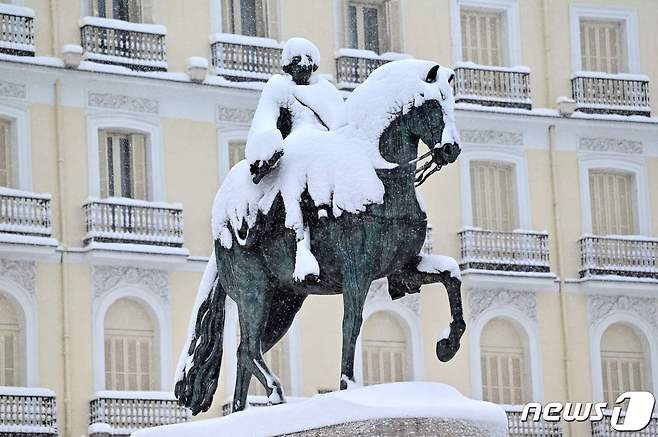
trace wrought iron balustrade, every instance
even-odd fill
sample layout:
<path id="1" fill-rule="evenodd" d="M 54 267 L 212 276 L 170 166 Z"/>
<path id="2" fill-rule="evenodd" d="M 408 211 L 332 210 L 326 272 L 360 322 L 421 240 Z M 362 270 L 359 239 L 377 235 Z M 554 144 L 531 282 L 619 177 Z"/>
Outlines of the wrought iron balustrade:
<path id="1" fill-rule="evenodd" d="M 409 56 L 393 53 L 386 53 L 380 56 L 374 52 L 366 50 L 350 49 L 341 49 L 337 51 L 336 62 L 336 70 L 337 74 L 336 79 L 338 88 L 343 89 L 350 90 L 363 83 L 374 70 L 387 63 L 397 59 L 405 59 Z"/>
<path id="2" fill-rule="evenodd" d="M 546 273 L 550 271 L 549 249 L 548 242 L 548 234 L 544 232 L 522 231 L 507 232 L 477 229 L 466 229 L 459 232 L 461 247 L 461 257 L 460 268 L 464 270 L 468 269 L 514 271 L 521 272 L 539 272 Z"/>
<path id="3" fill-rule="evenodd" d="M 629 436 L 638 437 L 658 437 L 658 415 L 654 414 L 650 420 L 649 425 L 642 430 L 634 432 L 618 431 L 613 429 L 610 422 L 612 413 L 608 410 L 604 410 L 604 419 L 600 421 L 591 423 L 592 427 L 592 437 L 625 437 Z"/>
<path id="4" fill-rule="evenodd" d="M 0 53 L 4 53 L 21 56 L 35 56 L 34 35 L 34 13 L 32 9 L 6 4 L 0 3 Z"/>
<path id="5" fill-rule="evenodd" d="M 270 39 L 229 34 L 216 34 L 212 37 L 211 48 L 212 63 L 216 74 L 235 81 L 266 81 L 274 74 L 281 73 L 281 64 L 282 44 Z"/>
<path id="6" fill-rule="evenodd" d="M 658 279 L 658 239 L 648 238 L 617 236 L 586 236 L 580 239 L 581 263 L 580 277 L 592 277 L 604 275 L 613 275 L 631 277 Z"/>
<path id="7" fill-rule="evenodd" d="M 521 67 L 510 68 L 490 66 L 484 66 L 468 63 L 461 63 L 455 69 L 455 98 L 456 102 L 472 103 L 481 105 L 531 109 L 532 103 L 530 92 L 530 71 Z"/>
<path id="8" fill-rule="evenodd" d="M 58 435 L 57 426 L 56 403 L 55 393 L 49 390 L 40 388 L 6 387 L 0 387 L 0 436 L 54 436 Z"/>
<path id="9" fill-rule="evenodd" d="M 86 228 L 85 245 L 94 242 L 117 243 L 128 243 L 176 247 L 183 247 L 183 212 L 181 206 L 156 202 L 141 201 L 119 198 L 111 198 L 109 199 L 92 199 L 83 205 L 85 214 Z"/>
<path id="10" fill-rule="evenodd" d="M 548 422 L 542 419 L 536 422 L 531 420 L 521 421 L 523 406 L 509 405 L 504 406 L 508 420 L 509 437 L 563 437 L 562 425 L 558 422 Z"/>
<path id="11" fill-rule="evenodd" d="M 648 77 L 639 75 L 628 75 L 624 74 L 612 75 L 601 73 L 579 72 L 574 75 L 571 80 L 572 86 L 572 96 L 576 103 L 576 107 L 578 111 L 589 113 L 595 113 L 650 116 L 651 112 Z"/>

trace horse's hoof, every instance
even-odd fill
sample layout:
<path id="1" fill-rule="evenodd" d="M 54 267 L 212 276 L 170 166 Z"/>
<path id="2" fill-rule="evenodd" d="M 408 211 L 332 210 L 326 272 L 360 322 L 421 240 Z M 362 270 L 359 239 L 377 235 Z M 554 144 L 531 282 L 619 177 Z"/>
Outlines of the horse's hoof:
<path id="1" fill-rule="evenodd" d="M 437 342 L 436 349 L 436 354 L 438 359 L 442 362 L 446 362 L 452 359 L 455 355 L 459 347 L 453 347 L 449 339 L 444 338 Z"/>

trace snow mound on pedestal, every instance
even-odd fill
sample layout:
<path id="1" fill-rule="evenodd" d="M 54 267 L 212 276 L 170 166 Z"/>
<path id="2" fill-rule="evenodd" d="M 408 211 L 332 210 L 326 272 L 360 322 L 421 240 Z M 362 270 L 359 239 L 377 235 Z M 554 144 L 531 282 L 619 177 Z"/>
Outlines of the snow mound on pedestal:
<path id="1" fill-rule="evenodd" d="M 255 407 L 221 418 L 175 425 L 171 425 L 139 431 L 132 435 L 136 437 L 170 437 L 188 435 L 198 437 L 215 437 L 221 435 L 246 435 L 253 436 L 278 435 L 346 423 L 377 419 L 394 418 L 430 418 L 467 421 L 507 429 L 507 416 L 501 407 L 491 403 L 472 400 L 465 397 L 452 387 L 444 384 L 417 382 L 405 382 L 370 386 L 350 390 L 317 395 L 305 401 L 268 407 Z"/>

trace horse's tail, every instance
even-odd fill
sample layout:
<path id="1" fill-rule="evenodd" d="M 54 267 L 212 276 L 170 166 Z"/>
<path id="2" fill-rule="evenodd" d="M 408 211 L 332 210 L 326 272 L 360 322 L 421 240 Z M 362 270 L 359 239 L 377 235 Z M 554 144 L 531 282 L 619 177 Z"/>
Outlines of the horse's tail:
<path id="1" fill-rule="evenodd" d="M 224 326 L 226 293 L 219 280 L 214 251 L 204 271 L 189 325 L 187 342 L 181 353 L 176 373 L 175 395 L 179 403 L 191 409 L 193 415 L 206 411 L 210 406 L 217 387 L 223 351 L 223 330 Z"/>

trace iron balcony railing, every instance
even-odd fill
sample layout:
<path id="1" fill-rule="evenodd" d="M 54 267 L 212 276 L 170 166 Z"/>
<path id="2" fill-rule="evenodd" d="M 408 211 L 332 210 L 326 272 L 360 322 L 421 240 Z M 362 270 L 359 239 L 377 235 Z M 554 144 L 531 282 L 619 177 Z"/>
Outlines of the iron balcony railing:
<path id="1" fill-rule="evenodd" d="M 523 405 L 504 405 L 508 420 L 509 437 L 563 437 L 563 431 L 560 422 L 548 422 L 542 419 L 535 421 L 529 420 L 523 421 L 521 420 Z"/>
<path id="2" fill-rule="evenodd" d="M 191 418 L 191 411 L 179 405 L 173 394 L 169 392 L 158 392 L 102 391 L 96 393 L 94 397 L 90 402 L 90 435 L 96 435 L 105 434 L 127 436 L 136 430 L 164 425 L 188 422 Z"/>
<path id="3" fill-rule="evenodd" d="M 58 436 L 57 425 L 56 402 L 55 393 L 50 390 L 41 388 L 5 387 L 0 387 L 0 436 Z"/>
<path id="4" fill-rule="evenodd" d="M 576 103 L 577 110 L 588 113 L 595 113 L 650 116 L 651 112 L 648 77 L 643 75 L 617 74 L 611 74 L 592 72 L 576 72 L 571 79 L 572 87 L 572 96 Z"/>
<path id="5" fill-rule="evenodd" d="M 539 232 L 520 230 L 509 232 L 486 230 L 475 228 L 463 229 L 458 233 L 461 244 L 461 256 L 460 269 L 465 270 L 469 269 L 486 270 L 498 270 L 522 272 L 538 272 L 545 273 L 550 272 L 548 237 L 547 232 Z"/>
<path id="6" fill-rule="evenodd" d="M 50 237 L 52 234 L 52 223 L 51 198 L 49 194 L 40 194 L 4 188 L 0 188 L 0 233 L 45 237 Z"/>
<path id="7" fill-rule="evenodd" d="M 85 214 L 86 228 L 85 245 L 93 242 L 114 243 L 128 243 L 175 247 L 183 247 L 183 211 L 180 205 L 120 198 L 109 198 L 107 199 L 89 199 L 83 206 Z"/>
<path id="8" fill-rule="evenodd" d="M 165 38 L 166 30 L 163 26 L 148 24 L 132 23 L 118 20 L 95 17 L 84 17 L 80 22 L 81 42 L 84 51 L 83 55 L 84 59 L 106 64 L 118 65 L 141 71 L 167 71 L 167 59 Z"/>
<path id="9" fill-rule="evenodd" d="M 338 89 L 352 90 L 357 86 L 365 81 L 372 72 L 379 67 L 389 62 L 396 60 L 409 58 L 408 55 L 397 53 L 385 53 L 381 55 L 369 50 L 353 49 L 344 48 L 337 51 L 336 56 L 336 69 L 337 73 L 336 80 Z"/>
<path id="10" fill-rule="evenodd" d="M 530 92 L 530 71 L 525 67 L 511 67 L 483 66 L 471 63 L 459 63 L 455 68 L 455 102 L 471 103 L 480 105 L 532 109 L 532 102 Z"/>
<path id="11" fill-rule="evenodd" d="M 34 11 L 31 9 L 8 4 L 0 3 L 0 53 L 22 56 L 35 56 L 34 35 Z"/>
<path id="12" fill-rule="evenodd" d="M 622 431 L 617 431 L 613 429 L 610 422 L 612 414 L 611 410 L 604 410 L 604 419 L 596 422 L 591 422 L 592 430 L 592 437 L 626 437 L 630 436 L 637 437 L 658 437 L 658 414 L 654 414 L 650 420 L 649 424 L 643 430 L 634 432 Z M 624 414 L 622 411 L 622 418 Z"/>
<path id="13" fill-rule="evenodd" d="M 613 275 L 631 277 L 658 279 L 658 239 L 633 236 L 585 236 L 580 239 L 581 263 L 580 277 L 593 277 L 605 275 Z"/>
<path id="14" fill-rule="evenodd" d="M 283 45 L 276 41 L 268 38 L 250 37 L 232 34 L 219 33 L 211 36 L 211 48 L 212 64 L 216 74 L 235 81 L 266 81 L 274 74 L 281 73 L 281 57 Z"/>

